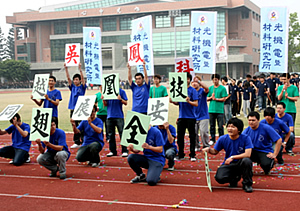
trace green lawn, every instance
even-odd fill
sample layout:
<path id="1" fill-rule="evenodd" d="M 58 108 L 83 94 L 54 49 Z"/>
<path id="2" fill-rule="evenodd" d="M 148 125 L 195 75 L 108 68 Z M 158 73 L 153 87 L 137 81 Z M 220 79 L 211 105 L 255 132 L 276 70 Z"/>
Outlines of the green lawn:
<path id="1" fill-rule="evenodd" d="M 30 99 L 31 93 L 29 92 L 2 94 L 0 93 L 1 102 L 0 109 L 1 112 L 8 104 L 24 104 L 23 108 L 19 112 L 23 121 L 29 124 L 31 121 L 31 113 L 32 109 L 38 106 Z M 61 92 L 63 100 L 60 102 L 59 109 L 59 127 L 66 131 L 72 131 L 71 125 L 69 121 L 70 120 L 69 115 L 68 104 L 70 92 L 71 91 L 65 90 Z M 171 104 L 169 106 L 169 120 L 170 124 L 176 126 L 176 120 L 178 117 L 178 106 Z M 128 110 L 131 110 L 132 106 L 132 94 L 131 90 L 125 90 L 128 98 L 128 106 L 123 106 L 125 117 Z M 11 124 L 7 121 L 0 121 L 0 129 L 5 129 Z M 86 95 L 92 95 L 96 94 L 99 90 L 87 90 Z M 295 130 L 300 128 L 300 119 L 296 117 L 296 125 Z M 247 120 L 241 115 L 240 119 L 242 119 L 245 125 L 245 129 L 248 125 Z M 297 112 L 299 112 L 300 106 L 298 100 L 297 105 Z M 263 119 L 263 115 L 261 113 L 261 119 Z M 226 134 L 226 129 L 225 132 Z"/>

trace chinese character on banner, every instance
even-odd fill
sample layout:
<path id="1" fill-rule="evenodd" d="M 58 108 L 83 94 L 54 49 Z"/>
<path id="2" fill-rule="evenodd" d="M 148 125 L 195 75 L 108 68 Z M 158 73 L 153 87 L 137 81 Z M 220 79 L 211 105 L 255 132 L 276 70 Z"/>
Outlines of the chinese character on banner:
<path id="1" fill-rule="evenodd" d="M 288 9 L 285 7 L 261 7 L 261 24 L 260 28 L 262 36 L 260 36 L 260 59 L 259 72 L 267 72 L 284 73 L 288 71 L 288 40 L 289 24 Z"/>
<path id="2" fill-rule="evenodd" d="M 135 43 L 127 43 L 128 58 L 128 62 L 130 66 L 138 65 L 142 65 L 143 63 L 144 56 L 143 43 L 141 42 L 137 42 Z"/>
<path id="3" fill-rule="evenodd" d="M 118 73 L 114 73 L 112 74 L 103 74 L 102 83 L 102 88 L 104 99 L 105 100 L 113 99 L 117 99 L 118 97 L 120 85 L 119 80 L 119 75 Z"/>
<path id="4" fill-rule="evenodd" d="M 121 141 L 121 145 L 126 146 L 130 145 L 128 144 L 133 144 L 135 150 L 136 149 L 142 151 L 143 149 L 141 144 L 145 143 L 149 127 L 151 117 L 146 115 L 131 111 L 128 111 L 126 117 L 124 128 Z"/>
<path id="5" fill-rule="evenodd" d="M 65 60 L 66 66 L 78 66 L 80 62 L 80 43 L 75 43 L 77 44 L 66 44 L 65 51 Z"/>
<path id="6" fill-rule="evenodd" d="M 92 112 L 93 107 L 94 103 L 95 105 L 96 95 L 92 95 L 90 96 L 79 96 L 76 104 L 75 107 L 72 117 L 73 120 L 87 120 L 90 116 Z"/>
<path id="7" fill-rule="evenodd" d="M 47 93 L 48 85 L 49 78 L 50 74 L 36 74 L 34 80 L 32 93 L 33 99 L 45 99 L 44 95 Z"/>
<path id="8" fill-rule="evenodd" d="M 52 108 L 33 108 L 32 111 L 31 127 L 31 131 L 29 140 L 32 141 L 36 141 L 34 140 L 39 139 L 42 141 L 49 141 L 50 135 L 51 124 L 52 114 Z"/>
<path id="9" fill-rule="evenodd" d="M 166 122 L 168 121 L 169 100 L 169 97 L 162 97 L 160 98 L 150 98 L 148 101 L 148 111 L 147 113 L 151 118 L 150 124 L 153 125 L 161 125 Z"/>
<path id="10" fill-rule="evenodd" d="M 0 121 L 4 121 L 11 120 L 14 115 L 23 107 L 23 104 L 17 104 L 15 105 L 8 105 L 0 114 Z"/>
<path id="11" fill-rule="evenodd" d="M 193 63 L 193 59 L 192 57 L 188 57 L 186 58 L 176 58 L 175 61 L 175 71 L 179 73 L 182 72 L 189 72 L 194 78 L 195 74 Z"/>
<path id="12" fill-rule="evenodd" d="M 185 73 L 178 73 L 170 72 L 169 75 L 169 80 L 170 96 L 172 101 L 175 102 L 186 102 L 186 97 L 188 96 L 187 91 L 187 74 Z"/>

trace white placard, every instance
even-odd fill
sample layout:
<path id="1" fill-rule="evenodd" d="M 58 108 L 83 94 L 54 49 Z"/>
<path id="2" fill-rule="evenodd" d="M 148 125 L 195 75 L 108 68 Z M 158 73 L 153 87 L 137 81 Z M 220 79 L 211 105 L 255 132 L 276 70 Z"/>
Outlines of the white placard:
<path id="1" fill-rule="evenodd" d="M 36 74 L 34 80 L 32 92 L 33 99 L 45 99 L 44 95 L 47 93 L 49 78 L 50 74 Z"/>
<path id="2" fill-rule="evenodd" d="M 188 57 L 184 58 L 175 58 L 175 72 L 181 73 L 184 72 L 189 72 L 192 76 L 194 79 L 195 73 L 193 64 L 193 60 L 192 57 Z"/>
<path id="3" fill-rule="evenodd" d="M 147 113 L 151 118 L 150 124 L 153 125 L 164 125 L 162 124 L 168 121 L 169 99 L 169 97 L 162 97 L 160 98 L 152 98 L 148 99 L 148 111 Z"/>
<path id="4" fill-rule="evenodd" d="M 77 43 L 73 44 L 66 44 L 65 49 L 65 60 L 66 66 L 78 66 L 80 62 L 80 43 Z"/>
<path id="5" fill-rule="evenodd" d="M 128 43 L 127 43 L 128 61 L 129 65 L 132 66 L 139 65 L 143 65 L 144 54 L 143 49 L 143 43 L 141 40 L 140 42 Z"/>
<path id="6" fill-rule="evenodd" d="M 16 104 L 14 105 L 8 105 L 0 114 L 0 121 L 7 121 L 11 120 L 14 115 L 23 107 L 23 104 Z"/>
<path id="7" fill-rule="evenodd" d="M 95 103 L 96 97 L 96 95 L 92 95 L 88 96 L 79 96 L 73 113 L 72 118 L 74 120 L 87 120 L 90 116 L 92 112 L 93 107 Z"/>
<path id="8" fill-rule="evenodd" d="M 33 108 L 32 110 L 31 129 L 29 140 L 31 141 L 35 141 L 38 139 L 40 139 L 42 141 L 49 141 L 50 139 L 50 134 L 52 115 L 52 108 Z"/>

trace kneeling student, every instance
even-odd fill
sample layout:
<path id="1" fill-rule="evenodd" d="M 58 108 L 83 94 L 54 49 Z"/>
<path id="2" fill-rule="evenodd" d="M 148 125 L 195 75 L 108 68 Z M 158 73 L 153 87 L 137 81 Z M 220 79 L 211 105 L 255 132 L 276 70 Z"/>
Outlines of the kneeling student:
<path id="1" fill-rule="evenodd" d="M 253 182 L 252 181 L 253 172 L 252 171 L 252 162 L 250 159 L 251 153 L 253 146 L 251 140 L 247 135 L 241 134 L 244 126 L 242 121 L 236 118 L 231 118 L 227 124 L 227 128 L 228 134 L 220 137 L 217 142 L 213 148 L 207 147 L 202 150 L 214 155 L 219 153 L 223 148 L 226 152 L 224 161 L 222 165 L 218 169 L 215 176 L 216 181 L 221 184 L 228 183 L 230 184 L 229 187 L 237 187 L 237 184 L 241 177 L 243 178 L 243 189 L 247 192 L 253 192 L 252 186 Z"/>

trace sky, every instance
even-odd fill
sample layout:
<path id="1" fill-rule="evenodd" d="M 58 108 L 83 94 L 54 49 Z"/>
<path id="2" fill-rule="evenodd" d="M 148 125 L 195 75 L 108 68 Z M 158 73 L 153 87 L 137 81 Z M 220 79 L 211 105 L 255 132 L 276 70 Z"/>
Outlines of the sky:
<path id="1" fill-rule="evenodd" d="M 27 10 L 27 9 L 38 10 L 40 7 L 45 6 L 73 1 L 74 0 L 14 0 L 13 4 L 1 4 L 0 11 L 0 26 L 2 30 L 5 34 L 6 37 L 8 32 L 8 31 L 11 26 L 10 24 L 6 24 L 6 16 L 12 16 L 14 12 L 23 12 Z M 289 8 L 290 12 L 296 12 L 300 15 L 300 1 L 298 0 L 250 0 L 254 3 L 260 7 L 273 5 L 271 6 L 286 6 Z"/>

